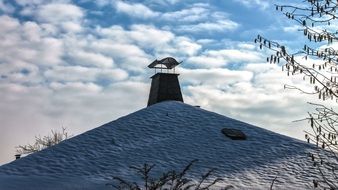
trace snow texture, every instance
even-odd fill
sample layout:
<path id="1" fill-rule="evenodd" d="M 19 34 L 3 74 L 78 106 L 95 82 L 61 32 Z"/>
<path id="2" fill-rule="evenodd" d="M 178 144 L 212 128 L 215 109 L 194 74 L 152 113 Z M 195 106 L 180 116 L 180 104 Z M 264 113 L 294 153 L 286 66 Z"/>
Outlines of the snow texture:
<path id="1" fill-rule="evenodd" d="M 254 126 L 211 112 L 179 102 L 167 101 L 146 108 L 64 141 L 59 144 L 39 152 L 27 156 L 0 167 L 0 190 L 42 190 L 67 189 L 71 190 L 102 189 L 112 189 L 106 185 L 115 175 L 128 180 L 140 180 L 129 167 L 134 166 L 141 166 L 145 163 L 156 164 L 153 174 L 159 174 L 173 169 L 180 170 L 194 159 L 200 160 L 192 167 L 191 177 L 198 177 L 211 168 L 216 168 L 216 175 L 225 179 L 224 185 L 232 185 L 236 189 L 269 189 L 272 181 L 277 176 L 273 189 L 312 189 L 312 181 L 317 174 L 307 154 L 314 148 L 307 143 Z M 238 129 L 246 134 L 248 140 L 232 140 L 223 135 L 221 131 L 224 127 Z"/>

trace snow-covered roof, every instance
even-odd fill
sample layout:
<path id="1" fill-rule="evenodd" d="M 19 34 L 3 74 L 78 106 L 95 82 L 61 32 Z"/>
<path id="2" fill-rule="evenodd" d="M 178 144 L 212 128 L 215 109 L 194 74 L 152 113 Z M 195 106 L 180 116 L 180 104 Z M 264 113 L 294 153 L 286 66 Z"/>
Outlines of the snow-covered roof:
<path id="1" fill-rule="evenodd" d="M 45 190 L 58 189 L 112 189 L 105 185 L 114 175 L 131 180 L 135 178 L 130 171 L 130 166 L 140 166 L 146 163 L 157 164 L 153 171 L 159 173 L 174 169 L 181 169 L 194 159 L 199 160 L 193 168 L 191 175 L 197 176 L 211 168 L 216 168 L 216 174 L 225 179 L 225 184 L 233 186 L 238 189 L 268 189 L 273 179 L 277 176 L 274 186 L 275 189 L 307 189 L 312 187 L 312 177 L 316 172 L 306 154 L 311 150 L 311 146 L 302 141 L 285 136 L 245 123 L 227 117 L 179 102 L 171 101 L 166 101 L 146 108 L 64 141 L 59 144 L 44 150 L 27 156 L 0 167 L 0 190 L 31 189 L 41 189 Z M 246 140 L 233 140 L 225 136 L 222 132 L 223 128 L 238 129 L 246 135 Z"/>

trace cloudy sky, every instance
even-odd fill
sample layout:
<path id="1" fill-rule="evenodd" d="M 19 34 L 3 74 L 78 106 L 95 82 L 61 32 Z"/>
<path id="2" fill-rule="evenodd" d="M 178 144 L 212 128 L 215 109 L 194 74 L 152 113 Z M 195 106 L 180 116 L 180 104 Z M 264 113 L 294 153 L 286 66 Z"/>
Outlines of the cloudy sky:
<path id="1" fill-rule="evenodd" d="M 145 107 L 150 87 L 150 76 L 154 73 L 145 67 L 154 60 L 171 56 L 184 63 L 178 68 L 185 102 L 192 105 L 199 105 L 203 108 L 280 133 L 302 139 L 306 122 L 294 123 L 292 121 L 306 116 L 306 111 L 312 109 L 305 103 L 315 99 L 293 91 L 283 89 L 284 84 L 306 85 L 295 78 L 287 77 L 278 66 L 265 63 L 266 52 L 258 49 L 252 42 L 256 35 L 260 34 L 288 45 L 291 49 L 303 46 L 304 37 L 300 35 L 294 23 L 288 21 L 274 8 L 272 0 L 146 0 L 122 0 L 0 0 L 0 150 L 0 164 L 13 161 L 15 152 L 15 146 L 34 142 L 34 135 L 48 135 L 51 129 L 59 130 L 64 126 L 74 135 L 81 133 Z"/>

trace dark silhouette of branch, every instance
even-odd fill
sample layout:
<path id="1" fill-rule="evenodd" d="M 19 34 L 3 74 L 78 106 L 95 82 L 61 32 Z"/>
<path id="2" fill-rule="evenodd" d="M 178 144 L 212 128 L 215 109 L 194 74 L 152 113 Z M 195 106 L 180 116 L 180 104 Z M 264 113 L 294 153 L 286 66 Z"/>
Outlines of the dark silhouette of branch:
<path id="1" fill-rule="evenodd" d="M 274 182 L 276 181 L 277 177 L 277 175 L 273 180 L 271 184 L 270 189 L 271 190 L 273 189 Z"/>
<path id="2" fill-rule="evenodd" d="M 270 56 L 267 61 L 271 63 L 279 63 L 281 58 L 287 62 L 282 66 L 283 71 L 285 70 L 288 75 L 304 74 L 304 79 L 309 78 L 310 84 L 314 84 L 314 90 L 311 94 L 318 94 L 319 99 L 325 100 L 328 99 L 338 98 L 338 88 L 337 77 L 335 76 L 328 77 L 326 73 L 320 71 L 328 68 L 324 64 L 318 66 L 318 69 L 316 69 L 314 64 L 313 67 L 309 67 L 295 60 L 295 54 L 291 54 L 287 53 L 286 48 L 278 43 L 268 40 L 262 36 L 258 36 L 255 40 L 255 42 L 260 44 L 260 47 L 266 47 L 274 51 L 276 53 Z M 330 67 L 329 70 L 338 72 L 336 65 Z M 295 53 L 299 55 L 299 52 Z"/>
<path id="3" fill-rule="evenodd" d="M 133 182 L 129 182 L 119 177 L 113 177 L 113 180 L 117 182 L 117 186 L 114 182 L 105 184 L 108 186 L 110 186 L 118 190 L 127 190 L 125 189 L 134 190 L 138 190 L 142 189 L 149 190 L 158 190 L 162 189 L 175 190 L 207 190 L 212 189 L 212 187 L 218 183 L 224 181 L 220 178 L 215 178 L 211 181 L 209 181 L 209 178 L 212 178 L 212 174 L 216 171 L 212 169 L 201 175 L 201 179 L 197 183 L 194 179 L 187 177 L 188 173 L 193 165 L 198 160 L 192 160 L 182 171 L 178 172 L 173 170 L 171 171 L 165 172 L 158 178 L 152 178 L 150 174 L 155 165 L 151 165 L 145 164 L 141 167 L 134 167 L 136 166 L 130 167 L 141 177 L 143 185 L 140 185 L 140 183 Z M 229 185 L 223 188 L 225 190 L 233 187 Z"/>

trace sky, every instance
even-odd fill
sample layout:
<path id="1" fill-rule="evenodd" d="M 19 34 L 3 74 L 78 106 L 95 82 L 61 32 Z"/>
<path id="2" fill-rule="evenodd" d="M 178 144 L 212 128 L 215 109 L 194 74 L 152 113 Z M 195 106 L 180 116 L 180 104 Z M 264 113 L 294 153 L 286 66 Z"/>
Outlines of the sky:
<path id="1" fill-rule="evenodd" d="M 60 130 L 65 126 L 70 134 L 76 135 L 133 112 L 146 107 L 150 84 L 150 78 L 154 72 L 146 67 L 154 60 L 170 56 L 182 62 L 178 69 L 181 86 L 185 103 L 194 105 L 289 136 L 302 139 L 308 126 L 306 122 L 293 122 L 294 120 L 303 119 L 312 108 L 306 103 L 317 99 L 293 90 L 284 90 L 284 84 L 308 87 L 299 77 L 287 77 L 278 65 L 264 63 L 269 51 L 259 49 L 252 41 L 259 34 L 288 46 L 291 50 L 303 47 L 305 38 L 297 30 L 297 25 L 284 17 L 280 12 L 275 11 L 276 0 L 152 0 L 96 0 L 0 0 L 0 135 L 0 165 L 14 160 L 15 146 L 33 143 L 36 135 L 49 135 L 51 130 Z"/>

